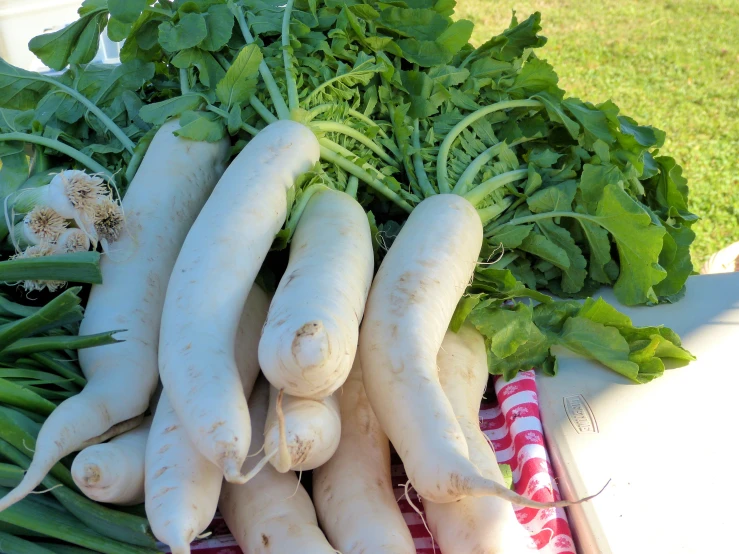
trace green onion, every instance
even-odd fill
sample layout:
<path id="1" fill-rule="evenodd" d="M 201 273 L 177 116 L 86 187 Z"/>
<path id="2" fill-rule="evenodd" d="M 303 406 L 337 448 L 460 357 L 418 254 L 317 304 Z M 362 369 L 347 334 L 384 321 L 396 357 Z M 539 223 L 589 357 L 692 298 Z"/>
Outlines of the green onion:
<path id="1" fill-rule="evenodd" d="M 150 531 L 148 523 L 145 518 L 111 509 L 69 489 L 49 474 L 42 483 L 64 508 L 94 531 L 111 539 L 146 547 L 156 547 L 156 542 Z M 0 440 L 0 454 L 25 470 L 30 464 L 30 459 L 5 441 Z"/>
<path id="2" fill-rule="evenodd" d="M 30 497 L 0 512 L 0 521 L 38 532 L 55 539 L 61 540 L 105 554 L 160 554 L 159 550 L 131 545 L 112 540 L 90 530 L 72 516 L 40 504 Z M 5 495 L 11 491 L 4 487 L 0 487 L 0 494 Z"/>
<path id="3" fill-rule="evenodd" d="M 0 531 L 0 553 L 7 554 L 54 554 L 53 552 L 43 547 L 28 541 L 4 532 Z"/>
<path id="4" fill-rule="evenodd" d="M 100 253 L 91 251 L 89 252 L 78 252 L 33 258 L 20 258 L 0 262 L 0 281 L 10 283 L 28 280 L 45 280 L 66 281 L 83 283 L 102 284 L 102 276 L 99 266 Z"/>

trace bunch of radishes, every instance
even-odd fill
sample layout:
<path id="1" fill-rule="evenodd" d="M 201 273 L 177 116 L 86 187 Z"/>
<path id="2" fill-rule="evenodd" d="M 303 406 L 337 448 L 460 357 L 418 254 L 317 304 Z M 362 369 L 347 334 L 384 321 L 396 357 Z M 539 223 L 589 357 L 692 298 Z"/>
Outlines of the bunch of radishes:
<path id="1" fill-rule="evenodd" d="M 360 551 L 413 552 L 413 544 L 391 491 L 388 436 L 403 460 L 411 483 L 425 501 L 431 526 L 445 552 L 470 551 L 459 542 L 500 545 L 521 532 L 508 501 L 536 507 L 568 504 L 532 502 L 505 487 L 493 453 L 478 428 L 475 415 L 488 373 L 483 339 L 473 327 L 447 334 L 452 314 L 473 272 L 482 242 L 482 224 L 473 206 L 461 196 L 443 193 L 423 201 L 411 214 L 373 279 L 374 261 L 369 221 L 359 202 L 344 192 L 328 189 L 314 193 L 303 212 L 291 242 L 289 264 L 272 299 L 255 284 L 257 274 L 287 215 L 287 192 L 299 176 L 312 169 L 320 154 L 317 138 L 307 127 L 289 120 L 267 125 L 224 170 L 229 142 L 193 142 L 174 136 L 178 120 L 161 127 L 124 199 L 127 229 L 118 242 L 128 256 L 102 260 L 104 284 L 92 288 L 80 332 L 87 334 L 117 328 L 125 329 L 118 344 L 80 351 L 80 363 L 89 382 L 81 393 L 58 406 L 40 431 L 32 464 L 21 484 L 0 501 L 3 510 L 33 491 L 54 463 L 113 426 L 146 412 L 160 376 L 163 387 L 153 420 L 144 427 L 78 454 L 73 469 L 78 485 L 94 499 L 131 504 L 144 498 L 153 533 L 175 552 L 188 552 L 190 543 L 210 524 L 220 496 L 222 513 L 240 544 L 248 551 L 261 541 L 273 552 L 306 552 Z M 315 504 L 325 537 L 319 529 L 312 504 L 291 471 L 316 469 Z M 495 513 L 495 533 L 463 516 L 469 510 L 481 517 Z"/>

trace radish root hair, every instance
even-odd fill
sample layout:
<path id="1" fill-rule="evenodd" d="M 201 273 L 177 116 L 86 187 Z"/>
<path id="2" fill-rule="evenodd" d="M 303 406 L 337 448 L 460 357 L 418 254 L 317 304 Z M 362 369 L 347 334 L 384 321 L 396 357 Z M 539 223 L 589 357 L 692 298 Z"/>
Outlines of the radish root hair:
<path id="1" fill-rule="evenodd" d="M 59 483 L 47 489 L 46 489 L 38 491 L 32 491 L 28 494 L 44 494 L 54 490 L 54 489 L 65 486 L 61 483 Z"/>
<path id="2" fill-rule="evenodd" d="M 229 483 L 238 484 L 245 484 L 258 474 L 279 451 L 275 450 L 260 460 L 252 470 L 244 474 L 232 475 L 226 479 Z"/>
<path id="3" fill-rule="evenodd" d="M 411 507 L 417 514 L 421 518 L 422 522 L 432 541 L 432 549 L 435 553 L 436 549 L 434 538 L 429 527 L 428 526 L 423 514 L 419 508 L 415 504 L 411 499 L 409 494 L 409 490 L 411 487 L 410 478 L 404 485 L 404 496 Z"/>

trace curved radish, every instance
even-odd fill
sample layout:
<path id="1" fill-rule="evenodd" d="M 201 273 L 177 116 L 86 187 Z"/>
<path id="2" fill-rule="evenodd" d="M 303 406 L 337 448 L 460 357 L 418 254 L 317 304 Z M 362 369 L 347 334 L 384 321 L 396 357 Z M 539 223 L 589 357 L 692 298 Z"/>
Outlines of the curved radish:
<path id="1" fill-rule="evenodd" d="M 115 437 L 108 442 L 87 447 L 75 457 L 71 470 L 73 479 L 82 492 L 89 498 L 96 501 L 122 505 L 138 504 L 144 501 L 144 458 L 146 445 L 152 418 L 147 418 L 141 425 L 134 429 Z"/>
<path id="2" fill-rule="evenodd" d="M 162 126 L 155 136 L 147 153 L 123 200 L 128 230 L 116 243 L 127 254 L 124 259 L 104 257 L 101 262 L 103 284 L 92 286 L 79 334 L 91 334 L 118 329 L 126 329 L 119 335 L 125 342 L 79 351 L 79 362 L 88 382 L 79 394 L 62 402 L 45 422 L 39 434 L 32 463 L 20 485 L 0 501 L 0 511 L 23 498 L 35 488 L 57 461 L 78 449 L 86 440 L 100 435 L 112 426 L 144 412 L 157 382 L 158 371 L 157 356 L 159 330 L 167 281 L 187 232 L 217 181 L 223 170 L 229 147 L 228 141 L 213 143 L 188 141 L 172 135 L 180 123 L 173 121 Z"/>
<path id="3" fill-rule="evenodd" d="M 146 449 L 146 509 L 153 533 L 161 541 L 170 546 L 174 554 L 189 552 L 189 544 L 210 524 L 217 505 L 223 478 L 221 470 L 201 454 L 193 444 L 172 407 L 163 390 Z M 269 304 L 269 297 L 261 288 L 255 285 L 250 291 L 244 306 L 238 328 L 234 354 L 243 385 L 245 394 L 250 394 L 259 373 L 257 350 L 260 333 L 265 320 Z"/>
<path id="4" fill-rule="evenodd" d="M 313 472 L 313 499 L 320 524 L 331 544 L 344 554 L 355 554 L 381 552 L 387 554 L 415 554 L 416 550 L 412 537 L 398 506 L 392 487 L 389 441 L 383 432 L 365 394 L 360 363 L 357 358 L 348 379 L 337 393 L 341 410 L 341 441 L 337 450 L 330 460 Z"/>
<path id="5" fill-rule="evenodd" d="M 489 377 L 484 339 L 480 333 L 471 326 L 463 325 L 458 333 L 447 331 L 438 355 L 439 380 L 461 426 L 469 449 L 470 460 L 484 476 L 506 485 L 494 453 L 479 425 L 479 407 Z M 426 516 L 433 535 L 444 554 L 467 554 L 471 552 L 482 554 L 518 554 L 533 550 L 533 543 L 522 525 L 518 522 L 512 506 L 508 501 L 492 496 L 463 498 L 457 502 L 440 504 L 423 500 Z"/>
<path id="6" fill-rule="evenodd" d="M 222 482 L 221 470 L 199 453 L 190 440 L 163 390 L 159 400 L 146 447 L 145 498 L 145 509 L 152 531 L 156 538 L 168 546 L 172 554 L 189 554 L 191 542 L 209 525 L 215 515 Z"/>
<path id="7" fill-rule="evenodd" d="M 293 472 L 280 473 L 268 464 L 245 484 L 224 483 L 219 504 L 219 510 L 236 541 L 244 552 L 258 554 L 335 554 L 319 527 L 311 500 Z M 264 427 L 269 400 L 269 382 L 260 377 L 249 400 L 253 429 L 258 430 Z M 264 455 L 259 431 L 252 432 L 251 452 L 242 469 L 247 473 L 263 462 Z"/>
<path id="8" fill-rule="evenodd" d="M 356 353 L 359 327 L 374 271 L 374 259 L 370 229 L 366 213 L 357 201 L 347 194 L 332 189 L 313 194 L 301 216 L 291 242 L 289 263 L 274 296 L 259 347 L 259 358 L 262 371 L 274 387 L 294 396 L 319 399 L 330 395 L 346 380 Z"/>
<path id="9" fill-rule="evenodd" d="M 482 243 L 482 224 L 474 207 L 462 197 L 450 193 L 428 197 L 414 209 L 384 259 L 372 285 L 360 334 L 359 350 L 367 396 L 380 423 L 402 460 L 411 483 L 422 497 L 439 503 L 455 501 L 468 496 L 494 495 L 522 505 L 539 508 L 570 505 L 571 502 L 538 503 L 520 496 L 494 480 L 482 476 L 470 459 L 466 441 L 452 408 L 439 383 L 436 357 L 456 306 L 472 276 Z"/>
<path id="10" fill-rule="evenodd" d="M 220 467 L 229 482 L 244 480 L 239 471 L 245 459 L 250 439 L 249 413 L 233 355 L 233 344 L 241 308 L 274 239 L 285 220 L 287 209 L 287 192 L 298 177 L 313 167 L 319 156 L 319 147 L 316 137 L 307 127 L 292 121 L 278 121 L 267 126 L 255 136 L 231 163 L 192 227 L 179 255 L 168 286 L 162 321 L 159 358 L 161 380 L 170 400 L 194 444 L 207 458 Z"/>
<path id="11" fill-rule="evenodd" d="M 284 428 L 284 443 L 281 442 L 280 425 L 277 407 L 278 391 L 271 386 L 269 408 L 264 433 L 264 449 L 266 453 L 277 452 L 269 461 L 278 471 L 284 473 L 290 470 L 305 471 L 318 467 L 327 461 L 337 449 L 341 435 L 341 422 L 338 401 L 334 395 L 318 400 L 307 399 L 286 395 L 281 400 Z"/>

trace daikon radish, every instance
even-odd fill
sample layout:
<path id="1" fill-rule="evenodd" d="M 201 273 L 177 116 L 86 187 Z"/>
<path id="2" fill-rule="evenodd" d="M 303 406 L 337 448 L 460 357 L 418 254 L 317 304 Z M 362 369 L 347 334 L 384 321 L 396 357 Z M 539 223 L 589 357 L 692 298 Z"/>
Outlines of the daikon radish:
<path id="1" fill-rule="evenodd" d="M 89 498 L 96 501 L 122 505 L 132 505 L 144 502 L 144 460 L 146 444 L 151 424 L 151 417 L 148 417 L 141 425 L 132 430 L 115 437 L 108 442 L 87 447 L 75 457 L 71 470 L 73 479 L 82 492 Z"/>
<path id="2" fill-rule="evenodd" d="M 275 294 L 259 346 L 260 365 L 264 374 L 274 387 L 294 396 L 319 399 L 330 395 L 346 380 L 356 353 L 359 327 L 373 274 L 374 257 L 368 218 L 360 204 L 348 194 L 325 188 L 312 196 L 301 216 L 290 245 L 289 263 Z"/>
<path id="3" fill-rule="evenodd" d="M 169 546 L 174 554 L 188 553 L 190 543 L 210 524 L 218 502 L 223 476 L 221 470 L 201 454 L 193 444 L 163 390 L 146 450 L 146 511 L 153 532 L 158 539 Z M 269 302 L 268 295 L 258 286 L 254 284 L 244 305 L 237 332 L 234 355 L 245 393 L 250 394 L 259 373 L 257 350 L 261 329 L 266 318 Z"/>
<path id="4" fill-rule="evenodd" d="M 20 500 L 34 489 L 57 461 L 78 449 L 85 441 L 102 434 L 113 425 L 141 414 L 146 410 L 158 376 L 157 354 L 159 331 L 167 281 L 187 232 L 222 173 L 229 148 L 227 139 L 216 143 L 196 142 L 176 137 L 172 132 L 180 127 L 176 120 L 162 126 L 155 136 L 123 200 L 128 230 L 116 241 L 118 255 L 102 257 L 101 266 L 103 284 L 92 287 L 79 332 L 84 335 L 119 329 L 126 330 L 118 335 L 124 342 L 79 351 L 80 365 L 88 381 L 82 392 L 59 405 L 46 421 L 39 434 L 33 460 L 22 482 L 0 501 L 0 511 Z"/>
<path id="5" fill-rule="evenodd" d="M 268 464 L 245 484 L 224 483 L 219 504 L 219 510 L 236 541 L 244 552 L 252 554 L 335 554 L 319 527 L 311 499 L 293 472 L 280 473 Z M 246 473 L 263 463 L 264 454 L 259 430 L 264 428 L 269 401 L 269 383 L 260 377 L 249 400 L 253 430 L 250 454 L 241 470 Z"/>
<path id="6" fill-rule="evenodd" d="M 401 458 L 412 485 L 423 498 L 439 503 L 456 501 L 468 496 L 494 495 L 522 505 L 539 508 L 570 505 L 567 501 L 540 503 L 524 498 L 492 479 L 483 476 L 470 460 L 468 447 L 459 422 L 439 382 L 436 357 L 455 309 L 472 275 L 481 247 L 483 234 L 481 220 L 472 204 L 458 195 L 441 194 L 426 198 L 414 209 L 386 255 L 372 285 L 360 334 L 359 350 L 367 396 L 380 423 Z"/>
<path id="7" fill-rule="evenodd" d="M 159 358 L 160 374 L 165 391 L 193 443 L 207 458 L 220 467 L 228 481 L 244 481 L 239 471 L 244 462 L 250 441 L 249 412 L 234 358 L 234 342 L 241 308 L 276 235 L 285 221 L 287 210 L 287 192 L 298 177 L 312 168 L 319 158 L 319 146 L 315 135 L 305 126 L 293 121 L 278 121 L 267 126 L 254 137 L 231 163 L 192 227 L 179 255 L 168 286 L 162 321 Z"/>
<path id="8" fill-rule="evenodd" d="M 464 324 L 457 333 L 447 331 L 438 354 L 439 381 L 460 424 L 469 449 L 469 458 L 484 476 L 505 486 L 505 482 L 496 459 L 494 452 L 480 428 L 479 419 L 479 407 L 489 377 L 484 339 L 474 327 Z M 439 504 L 424 499 L 423 503 L 429 526 L 443 554 L 519 554 L 535 550 L 529 535 L 516 518 L 512 505 L 506 500 L 493 496 L 480 497 L 466 497 L 456 502 Z"/>
<path id="9" fill-rule="evenodd" d="M 334 395 L 318 400 L 306 399 L 283 394 L 281 401 L 281 409 L 284 427 L 281 427 L 278 407 L 278 391 L 271 386 L 269 409 L 264 430 L 264 448 L 266 453 L 277 452 L 269 461 L 278 471 L 284 473 L 290 470 L 305 471 L 318 467 L 327 461 L 337 449 L 341 435 L 341 422 L 338 401 Z M 281 432 L 284 428 L 284 442 Z"/>
<path id="10" fill-rule="evenodd" d="M 364 392 L 361 367 L 357 358 L 348 379 L 336 394 L 339 400 L 341 412 L 341 440 L 337 451 L 326 463 L 313 471 L 313 498 L 320 525 L 332 545 L 343 554 L 379 553 L 390 554 L 415 554 L 416 550 L 409 530 L 400 511 L 392 488 L 389 441 L 382 430 Z"/>
<path id="11" fill-rule="evenodd" d="M 166 392 L 162 391 L 153 421 L 146 449 L 145 498 L 146 513 L 154 536 L 170 548 L 171 554 L 189 554 L 191 542 L 209 525 L 215 515 L 222 482 L 221 470 L 204 457 L 193 445 L 170 404 Z"/>

